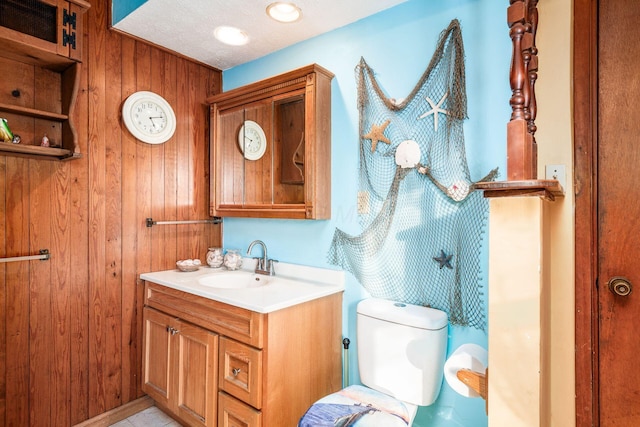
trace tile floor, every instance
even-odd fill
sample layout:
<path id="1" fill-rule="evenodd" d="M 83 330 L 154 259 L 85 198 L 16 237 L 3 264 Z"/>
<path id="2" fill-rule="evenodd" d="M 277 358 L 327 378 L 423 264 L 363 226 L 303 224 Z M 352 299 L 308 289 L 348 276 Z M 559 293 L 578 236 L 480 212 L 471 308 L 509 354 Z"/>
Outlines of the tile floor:
<path id="1" fill-rule="evenodd" d="M 182 425 L 167 415 L 155 406 L 152 406 L 119 422 L 111 425 L 110 427 L 179 427 Z"/>

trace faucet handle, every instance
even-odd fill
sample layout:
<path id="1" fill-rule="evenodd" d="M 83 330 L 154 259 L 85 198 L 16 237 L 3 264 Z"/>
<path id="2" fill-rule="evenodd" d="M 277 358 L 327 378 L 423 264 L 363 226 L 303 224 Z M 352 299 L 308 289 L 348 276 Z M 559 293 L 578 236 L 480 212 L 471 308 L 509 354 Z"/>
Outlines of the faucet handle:
<path id="1" fill-rule="evenodd" d="M 257 263 L 256 266 L 256 270 L 264 270 L 265 268 L 264 264 L 263 266 L 263 261 L 264 261 L 262 257 L 253 257 L 253 259 L 255 259 Z"/>
<path id="2" fill-rule="evenodd" d="M 268 265 L 266 266 L 269 272 L 269 275 L 273 276 L 274 274 L 275 276 L 275 272 L 273 263 L 275 262 L 276 263 L 280 261 L 273 259 L 268 259 L 268 262 L 267 260 Z"/>

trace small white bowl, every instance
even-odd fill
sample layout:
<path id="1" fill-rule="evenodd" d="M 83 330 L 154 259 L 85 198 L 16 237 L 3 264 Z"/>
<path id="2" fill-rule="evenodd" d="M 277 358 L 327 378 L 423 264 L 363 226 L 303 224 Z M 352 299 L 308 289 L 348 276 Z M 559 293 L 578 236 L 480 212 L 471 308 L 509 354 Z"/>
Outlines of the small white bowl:
<path id="1" fill-rule="evenodd" d="M 179 270 L 183 272 L 191 272 L 196 271 L 200 268 L 201 264 L 199 260 L 182 260 L 176 262 L 176 265 Z"/>

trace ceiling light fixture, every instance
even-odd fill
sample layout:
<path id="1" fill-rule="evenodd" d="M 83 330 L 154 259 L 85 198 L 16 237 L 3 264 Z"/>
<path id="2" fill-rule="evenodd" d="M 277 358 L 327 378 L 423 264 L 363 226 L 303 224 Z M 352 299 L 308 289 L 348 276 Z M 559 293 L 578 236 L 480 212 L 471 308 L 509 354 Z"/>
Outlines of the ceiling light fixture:
<path id="1" fill-rule="evenodd" d="M 229 26 L 219 26 L 214 29 L 214 37 L 223 43 L 234 46 L 239 46 L 247 44 L 249 41 L 249 37 L 247 33 L 237 28 Z"/>
<path id="2" fill-rule="evenodd" d="M 266 13 L 273 19 L 279 22 L 288 23 L 296 22 L 301 19 L 302 15 L 301 9 L 293 3 L 283 2 L 276 2 L 270 4 L 266 9 Z"/>

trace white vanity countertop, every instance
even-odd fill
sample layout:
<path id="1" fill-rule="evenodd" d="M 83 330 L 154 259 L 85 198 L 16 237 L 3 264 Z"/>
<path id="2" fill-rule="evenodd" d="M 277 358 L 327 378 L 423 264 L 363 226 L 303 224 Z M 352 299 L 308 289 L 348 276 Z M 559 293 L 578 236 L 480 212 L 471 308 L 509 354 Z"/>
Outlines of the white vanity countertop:
<path id="1" fill-rule="evenodd" d="M 246 278 L 254 274 L 255 260 L 244 258 L 242 269 L 235 272 L 230 272 L 224 269 L 215 269 L 204 266 L 193 272 L 182 272 L 176 269 L 141 274 L 139 278 L 175 289 L 260 313 L 267 313 L 340 292 L 344 291 L 344 272 L 342 271 L 283 263 L 275 264 L 276 276 L 256 276 L 267 281 L 267 285 L 245 288 L 218 288 L 200 284 L 199 279 L 208 276 L 222 273 L 229 274 L 238 274 L 238 279 Z"/>

